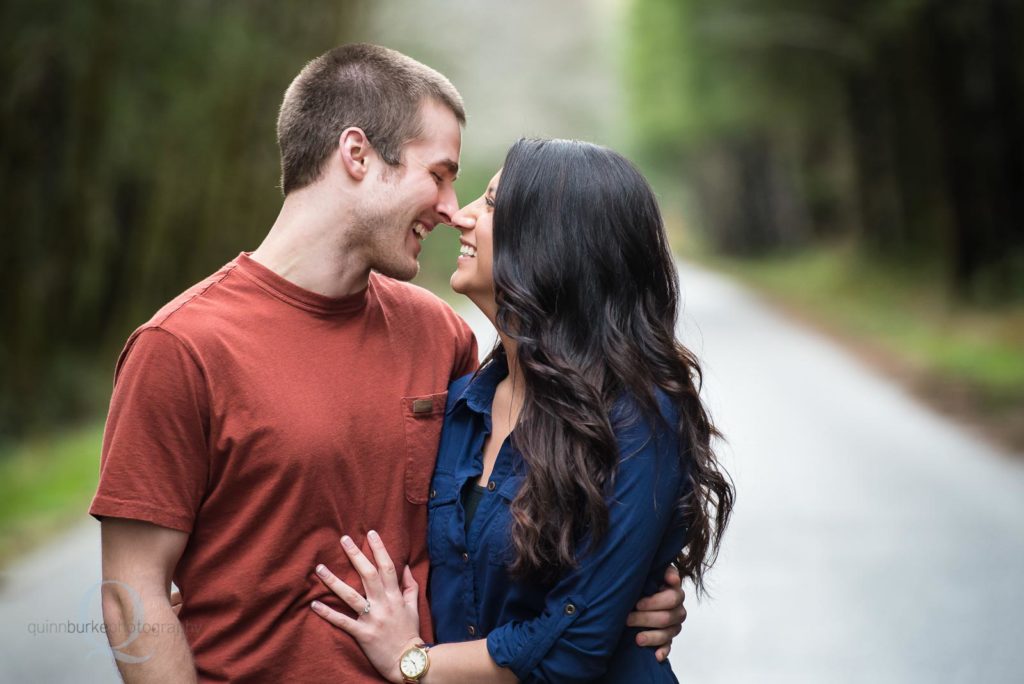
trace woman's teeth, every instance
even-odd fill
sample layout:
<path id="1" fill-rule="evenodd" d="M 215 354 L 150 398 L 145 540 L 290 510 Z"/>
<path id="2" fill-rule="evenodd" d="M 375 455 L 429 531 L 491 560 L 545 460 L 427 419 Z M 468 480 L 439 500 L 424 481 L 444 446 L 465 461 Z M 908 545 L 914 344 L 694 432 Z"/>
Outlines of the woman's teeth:
<path id="1" fill-rule="evenodd" d="M 464 244 L 460 246 L 460 255 L 470 257 L 475 259 L 476 253 L 476 249 L 473 247 Z"/>
<path id="2" fill-rule="evenodd" d="M 422 224 L 418 222 L 414 222 L 412 225 L 412 230 L 421 241 L 425 239 L 428 233 L 426 229 Z"/>

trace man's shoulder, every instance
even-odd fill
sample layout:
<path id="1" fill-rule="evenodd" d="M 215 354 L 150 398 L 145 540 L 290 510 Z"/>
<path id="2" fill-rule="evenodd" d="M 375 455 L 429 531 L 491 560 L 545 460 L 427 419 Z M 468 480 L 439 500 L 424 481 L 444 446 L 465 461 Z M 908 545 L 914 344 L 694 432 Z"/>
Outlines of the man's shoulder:
<path id="1" fill-rule="evenodd" d="M 461 319 L 447 302 L 428 290 L 412 283 L 400 281 L 374 272 L 371 276 L 371 283 L 383 307 L 387 311 L 407 316 L 446 320 L 455 323 L 461 323 Z"/>
<path id="2" fill-rule="evenodd" d="M 218 305 L 219 288 L 225 279 L 229 277 L 235 266 L 235 262 L 231 261 L 212 274 L 188 288 L 161 307 L 151 318 L 136 329 L 132 336 L 133 338 L 143 331 L 155 329 L 161 329 L 177 337 L 186 344 L 194 341 L 197 335 L 216 326 L 216 312 L 222 308 Z"/>

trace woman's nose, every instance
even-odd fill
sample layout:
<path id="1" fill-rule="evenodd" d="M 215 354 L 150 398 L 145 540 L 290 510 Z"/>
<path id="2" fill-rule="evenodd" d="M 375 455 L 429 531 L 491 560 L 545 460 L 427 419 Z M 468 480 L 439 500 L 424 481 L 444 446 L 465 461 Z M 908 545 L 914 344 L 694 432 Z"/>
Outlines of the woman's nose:
<path id="1" fill-rule="evenodd" d="M 471 205 L 468 205 L 458 210 L 451 216 L 450 225 L 457 230 L 462 231 L 471 229 L 475 226 L 476 218 L 471 209 Z"/>

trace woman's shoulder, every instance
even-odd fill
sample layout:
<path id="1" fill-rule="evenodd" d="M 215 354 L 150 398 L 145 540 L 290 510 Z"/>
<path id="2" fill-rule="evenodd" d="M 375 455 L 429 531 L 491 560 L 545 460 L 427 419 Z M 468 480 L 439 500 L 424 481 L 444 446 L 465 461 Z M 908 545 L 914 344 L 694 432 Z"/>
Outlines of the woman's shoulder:
<path id="1" fill-rule="evenodd" d="M 645 424 L 652 430 L 671 426 L 673 432 L 677 431 L 680 418 L 679 403 L 660 387 L 654 387 L 651 393 L 658 414 L 653 413 L 646 398 L 642 398 L 632 391 L 625 391 L 615 400 L 608 414 L 614 427 L 629 427 L 639 423 Z"/>
<path id="2" fill-rule="evenodd" d="M 655 387 L 652 393 L 657 413 L 653 412 L 648 404 L 633 392 L 625 392 L 615 401 L 609 415 L 619 446 L 621 458 L 625 459 L 632 454 L 645 451 L 677 459 L 679 451 L 679 431 L 680 411 L 676 401 L 661 388 Z"/>
<path id="3" fill-rule="evenodd" d="M 477 371 L 472 371 L 456 379 L 449 384 L 445 410 L 446 416 L 453 408 L 464 396 L 471 383 L 471 382 Z"/>

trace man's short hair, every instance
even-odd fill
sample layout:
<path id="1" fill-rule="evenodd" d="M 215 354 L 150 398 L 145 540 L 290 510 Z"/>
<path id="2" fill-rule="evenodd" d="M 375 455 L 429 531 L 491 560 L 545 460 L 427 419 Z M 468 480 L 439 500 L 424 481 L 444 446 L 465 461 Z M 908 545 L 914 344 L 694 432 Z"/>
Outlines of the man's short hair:
<path id="1" fill-rule="evenodd" d="M 388 165 L 398 166 L 403 146 L 421 134 L 420 105 L 431 98 L 446 106 L 453 112 L 460 124 L 465 124 L 465 114 L 461 95 L 446 77 L 433 69 L 397 51 L 371 44 L 348 44 L 333 49 L 308 63 L 288 87 L 282 103 L 277 124 L 277 137 L 281 155 L 282 189 L 285 195 L 310 184 L 320 177 L 326 161 L 337 148 L 341 132 L 350 126 L 362 129 L 373 146 Z"/>

